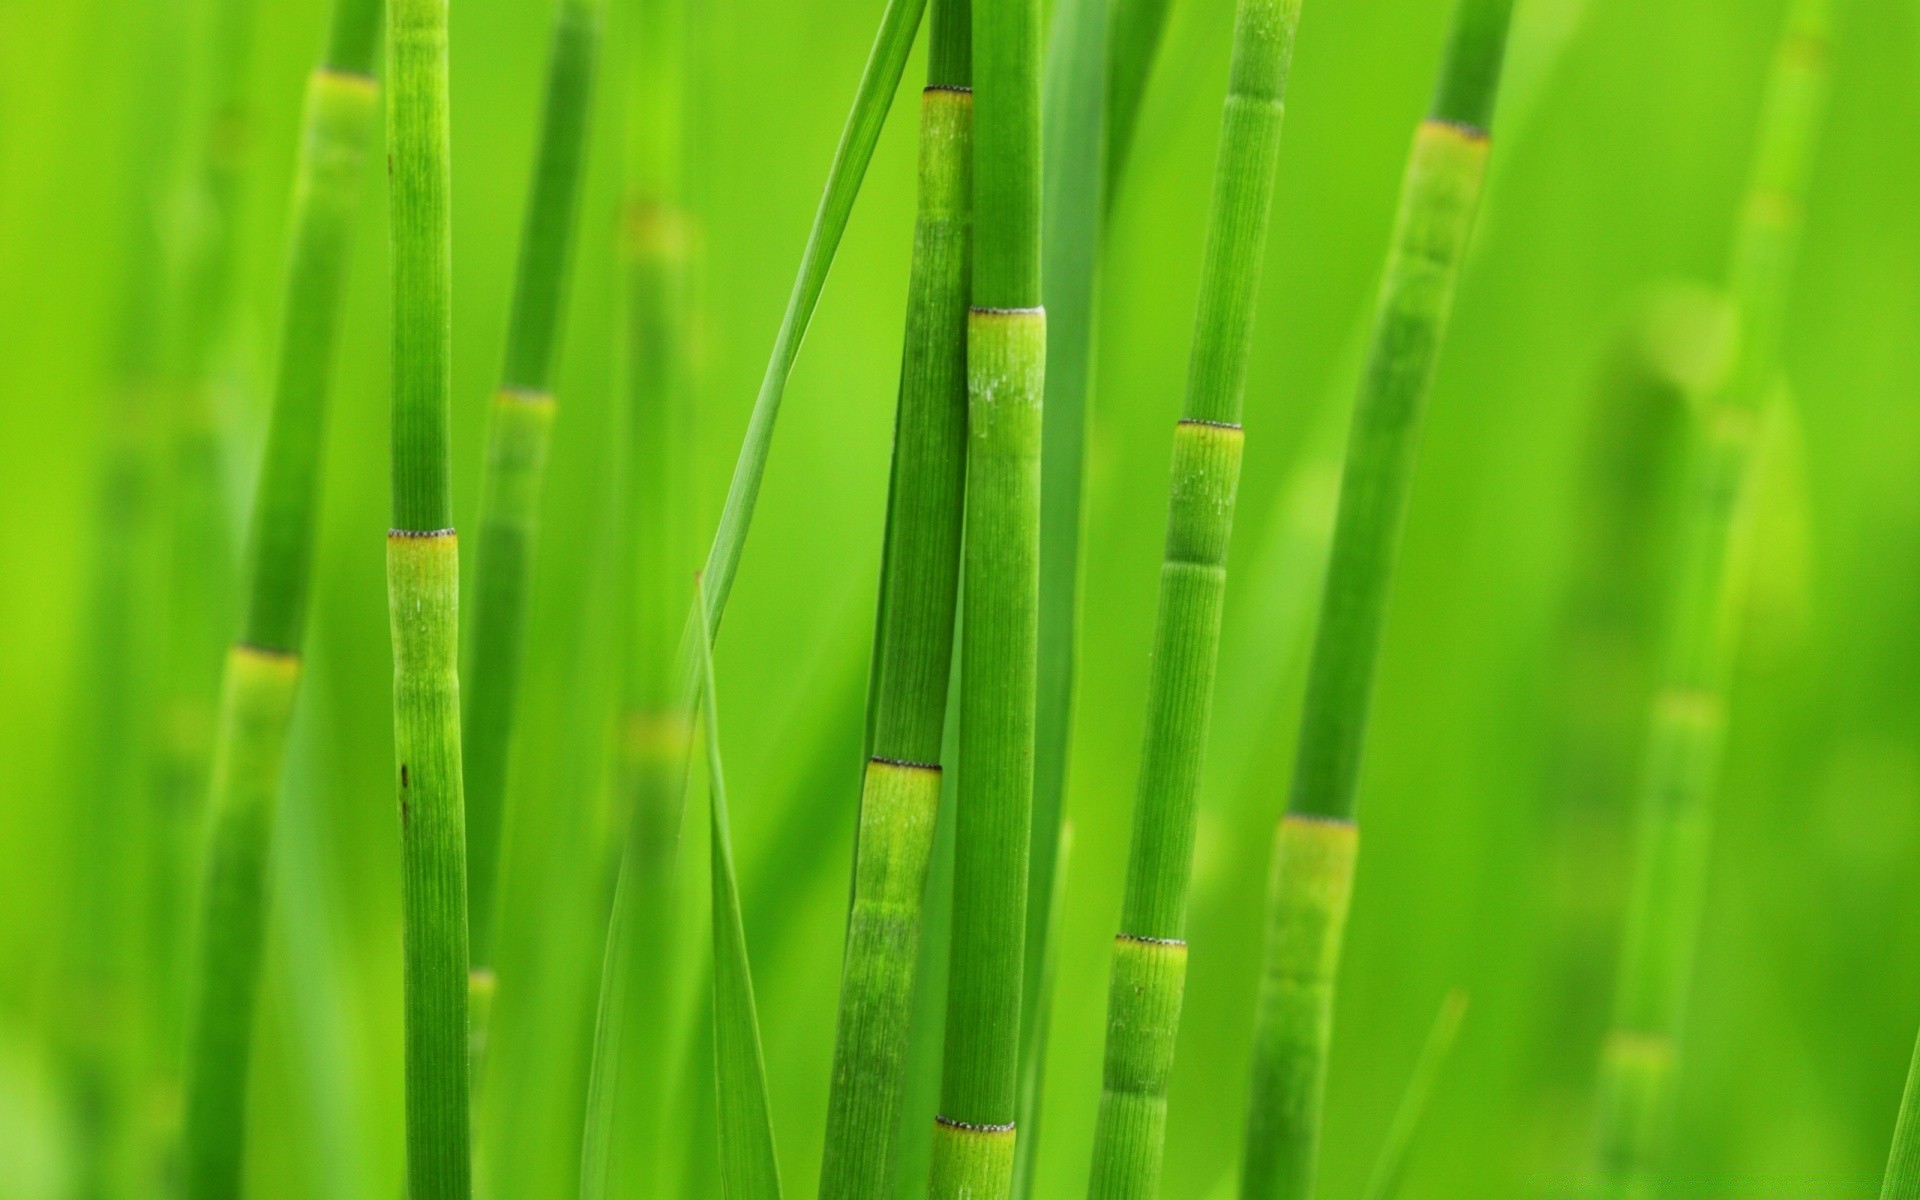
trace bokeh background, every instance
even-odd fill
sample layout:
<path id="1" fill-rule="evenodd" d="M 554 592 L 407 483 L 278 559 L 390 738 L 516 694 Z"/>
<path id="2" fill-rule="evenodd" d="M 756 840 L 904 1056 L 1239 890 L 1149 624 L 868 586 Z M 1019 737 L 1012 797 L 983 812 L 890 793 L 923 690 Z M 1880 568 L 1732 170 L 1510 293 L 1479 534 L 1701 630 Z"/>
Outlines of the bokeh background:
<path id="1" fill-rule="evenodd" d="M 1619 781 L 1566 769 L 1568 723 L 1591 719 L 1629 778 L 1645 649 L 1630 637 L 1581 664 L 1579 582 L 1623 468 L 1597 456 L 1620 339 L 1682 287 L 1721 279 L 1781 0 L 1521 0 L 1490 195 L 1436 385 L 1386 645 L 1361 803 L 1364 849 L 1336 1024 L 1322 1195 L 1357 1196 L 1442 996 L 1460 987 L 1471 1004 L 1406 1184 L 1415 1197 L 1567 1195 L 1582 1171 L 1631 806 Z M 1873 1195 L 1920 1010 L 1920 234 L 1920 7 L 1907 0 L 1850 0 L 1837 30 L 1831 123 L 1818 159 L 1784 354 L 1794 400 L 1770 453 L 1675 1139 L 1675 1195 Z M 90 751 L 79 683 L 100 464 L 115 409 L 110 351 L 123 284 L 129 109 L 150 42 L 133 0 L 0 1 L 0 1182 L 0 1197 L 64 1196 L 75 1147 L 57 1047 L 62 949 L 81 938 L 63 883 L 92 832 L 75 824 L 74 782 Z M 784 1177 L 790 1195 L 811 1194 L 819 1157 L 913 200 L 913 123 L 903 102 L 888 126 L 788 394 L 762 501 L 718 650 L 726 754 Z M 1248 459 L 1234 550 L 1221 729 L 1235 734 L 1209 782 L 1188 1003 L 1172 1097 L 1165 1196 L 1208 1198 L 1237 1160 L 1269 829 L 1283 797 L 1299 681 L 1299 632 L 1275 631 L 1272 582 L 1302 577 L 1268 550 L 1340 427 L 1410 135 L 1427 98 L 1449 5 L 1442 0 L 1306 0 L 1247 397 Z M 399 920 L 382 533 L 387 514 L 385 195 L 377 177 L 367 189 L 331 430 L 307 684 L 278 838 L 272 943 L 254 1107 L 253 1195 L 391 1197 L 400 1176 Z M 1059 943 L 1037 1195 L 1082 1194 L 1097 1096 L 1108 946 L 1117 921 L 1163 519 L 1170 428 L 1179 405 L 1232 17 L 1230 0 L 1177 0 L 1109 228 L 1091 422 L 1082 670 L 1068 805 L 1075 836 Z M 600 930 L 590 858 L 603 818 L 613 471 L 615 120 L 601 121 L 566 348 L 513 803 L 496 1066 L 484 1123 L 505 1197 L 571 1195 Z M 697 479 L 707 519 L 719 499 L 880 4 L 700 0 L 690 158 L 700 238 Z M 456 509 L 475 512 L 486 401 L 498 366 L 549 12 L 543 0 L 454 0 Z M 261 5 L 239 302 L 222 393 L 237 525 L 261 431 L 300 91 L 326 26 L 322 0 Z M 1641 522 L 1656 543 L 1663 493 L 1650 481 Z"/>

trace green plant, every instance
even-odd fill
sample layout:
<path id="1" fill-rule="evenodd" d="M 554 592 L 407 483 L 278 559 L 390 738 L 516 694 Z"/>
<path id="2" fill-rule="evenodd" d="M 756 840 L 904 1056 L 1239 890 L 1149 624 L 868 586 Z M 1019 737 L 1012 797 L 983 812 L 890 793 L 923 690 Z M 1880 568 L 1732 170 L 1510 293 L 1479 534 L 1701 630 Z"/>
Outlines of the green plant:
<path id="1" fill-rule="evenodd" d="M 578 215 L 599 50 L 602 0 L 556 0 L 542 121 L 524 218 L 504 363 L 492 405 L 478 520 L 470 625 L 463 670 L 463 729 L 473 1038 L 477 1073 L 482 1067 L 494 986 L 494 937 L 509 758 L 513 743 L 532 562 L 555 403 L 552 384 Z"/>
<path id="2" fill-rule="evenodd" d="M 1242 401 L 1278 156 L 1286 86 L 1299 10 L 1298 0 L 1242 0 L 1236 18 L 1232 69 L 1223 121 L 1185 405 L 1175 432 L 1167 533 L 1149 681 L 1146 724 L 1123 911 L 1113 955 L 1103 1087 L 1089 1194 L 1094 1197 L 1157 1196 L 1165 1133 L 1166 1094 L 1185 983 L 1187 906 L 1202 765 L 1210 716 L 1230 537 L 1243 448 Z"/>
<path id="3" fill-rule="evenodd" d="M 394 730 L 401 843 L 407 1171 L 410 1200 L 465 1200 L 470 1193 L 467 897 L 458 678 L 458 553 L 450 493 L 451 230 L 446 0 L 393 0 L 388 6 L 388 109 L 392 286 L 392 525 L 386 548 L 394 670 Z"/>
<path id="4" fill-rule="evenodd" d="M 1040 279 L 1039 7 L 1030 0 L 978 0 L 971 20 L 975 93 L 972 304 L 968 319 L 968 421 L 959 765 L 951 959 L 943 1078 L 932 1156 L 930 1196 L 1000 1200 L 1011 1192 L 1018 1084 L 1033 771 L 1041 426 L 1046 350 Z"/>
<path id="5" fill-rule="evenodd" d="M 1738 334 L 1730 368 L 1697 399 L 1679 500 L 1676 557 L 1666 587 L 1663 642 L 1640 779 L 1638 822 L 1625 932 L 1615 979 L 1612 1023 L 1602 1052 L 1596 1170 L 1607 1195 L 1638 1195 L 1650 1188 L 1664 1154 L 1687 994 L 1699 932 L 1729 678 L 1735 658 L 1745 580 L 1740 543 L 1768 399 L 1779 381 L 1782 334 L 1799 244 L 1801 213 L 1825 108 L 1830 0 L 1792 0 L 1775 57 L 1761 116 L 1746 200 L 1737 223 L 1728 284 Z"/>
<path id="6" fill-rule="evenodd" d="M 922 98 L 918 204 L 868 717 L 868 759 L 864 769 L 820 1189 L 823 1200 L 878 1200 L 889 1186 L 903 1089 L 924 896 L 942 789 L 941 748 L 953 647 L 967 438 L 966 377 L 972 94 L 968 86 L 968 3 L 934 0 L 929 35 L 929 81 Z"/>
<path id="7" fill-rule="evenodd" d="M 1920 1045 L 1916 1045 L 1914 1061 L 1910 1065 L 1898 1112 L 1881 1189 L 1881 1200 L 1911 1200 L 1920 1195 Z"/>
<path id="8" fill-rule="evenodd" d="M 196 937 L 196 968 L 189 1011 L 183 1165 L 186 1194 L 196 1200 L 239 1196 L 246 1137 L 246 1099 L 267 907 L 267 866 L 301 662 L 327 409 L 340 303 L 359 209 L 362 170 L 376 118 L 378 89 L 373 74 L 381 0 L 339 0 L 324 61 L 310 76 L 294 192 L 279 362 L 270 427 L 254 497 L 240 637 L 227 658 L 224 697 L 216 730 L 210 820 Z"/>
<path id="9" fill-rule="evenodd" d="M 1317 1162 L 1320 1117 L 1334 990 L 1358 841 L 1353 812 L 1378 650 L 1406 506 L 1419 427 L 1482 185 L 1490 143 L 1489 130 L 1512 9 L 1512 0 L 1461 0 L 1455 11 L 1447 54 L 1430 114 L 1415 137 L 1376 313 L 1371 347 L 1353 418 L 1318 628 L 1315 637 L 1288 810 L 1280 823 L 1274 856 L 1266 948 L 1255 1023 L 1254 1069 L 1241 1185 L 1244 1200 L 1290 1200 L 1311 1195 Z"/>

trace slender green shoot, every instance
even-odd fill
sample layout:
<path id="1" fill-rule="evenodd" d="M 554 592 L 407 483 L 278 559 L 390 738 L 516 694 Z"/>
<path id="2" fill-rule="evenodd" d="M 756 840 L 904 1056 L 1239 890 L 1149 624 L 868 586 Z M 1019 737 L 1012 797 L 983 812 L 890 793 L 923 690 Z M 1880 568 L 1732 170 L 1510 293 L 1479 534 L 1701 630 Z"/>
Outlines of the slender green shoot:
<path id="1" fill-rule="evenodd" d="M 930 1195 L 938 1200 L 1003 1200 L 1011 1193 L 1018 1088 L 1034 751 L 1041 436 L 1046 347 L 1040 278 L 1040 12 L 1036 0 L 976 0 L 971 21 L 975 93 L 973 277 L 968 334 L 968 435 L 963 583 L 966 611 L 961 640 L 960 760 L 951 961 L 944 1069 L 932 1157 Z"/>
<path id="2" fill-rule="evenodd" d="M 1798 251 L 1803 207 L 1826 105 L 1831 0 L 1792 0 L 1762 107 L 1746 201 L 1737 223 L 1728 285 L 1738 330 L 1735 354 L 1725 377 L 1698 399 L 1680 505 L 1677 554 L 1668 585 L 1664 648 L 1648 728 L 1626 928 L 1615 983 L 1612 1026 L 1602 1051 L 1597 1148 L 1599 1185 L 1606 1195 L 1639 1195 L 1651 1190 L 1662 1164 L 1677 1074 L 1680 1037 L 1698 937 L 1726 711 L 1726 688 L 1736 655 L 1745 576 L 1735 549 L 1748 511 L 1766 403 L 1779 378 L 1782 333 Z"/>
<path id="3" fill-rule="evenodd" d="M 493 400 L 485 458 L 474 570 L 472 612 L 464 666 L 463 744 L 465 757 L 473 1037 L 477 1072 L 483 1061 L 494 980 L 494 934 L 508 775 L 527 622 L 527 600 L 555 402 L 552 387 L 576 232 L 598 61 L 603 0 L 556 0 L 542 120 L 523 225 L 501 382 Z"/>
<path id="4" fill-rule="evenodd" d="M 699 641 L 703 681 L 703 712 L 711 801 L 711 855 L 714 1055 L 722 1193 L 726 1200 L 778 1200 L 781 1194 L 765 1068 L 734 863 L 720 743 L 710 632 L 703 628 Z"/>
<path id="5" fill-rule="evenodd" d="M 1130 155 L 1153 64 L 1157 57 L 1173 0 L 1109 0 L 1112 5 L 1108 114 L 1105 141 L 1110 179 L 1120 180 Z"/>
<path id="6" fill-rule="evenodd" d="M 1364 1200 L 1392 1200 L 1401 1189 L 1416 1140 L 1430 1108 L 1433 1091 L 1453 1051 L 1467 1008 L 1467 994 L 1457 989 L 1446 996 L 1417 1059 L 1401 1101 L 1393 1117 L 1364 1194 Z"/>
<path id="7" fill-rule="evenodd" d="M 448 0 L 391 0 L 388 6 L 387 143 L 390 160 L 390 230 L 392 273 L 392 522 L 387 555 L 394 676 L 395 751 L 401 840 L 407 1174 L 410 1200 L 467 1200 L 471 1189 L 469 1089 L 467 902 L 458 668 L 458 554 L 450 492 L 451 237 L 447 33 Z"/>
<path id="8" fill-rule="evenodd" d="M 1243 394 L 1281 136 L 1285 94 L 1299 12 L 1299 0 L 1240 0 L 1184 411 L 1175 431 L 1167 536 L 1149 680 L 1146 728 L 1120 934 L 1116 938 L 1109 996 L 1107 1046 L 1089 1195 L 1099 1200 L 1157 1197 L 1165 1132 L 1166 1096 L 1184 991 L 1187 911 L 1202 764 L 1210 719 L 1230 537 L 1241 463 Z"/>
<path id="9" fill-rule="evenodd" d="M 300 669 L 328 401 L 343 288 L 351 258 L 364 163 L 377 118 L 377 87 L 373 73 L 381 0 L 338 0 L 327 55 L 310 77 L 294 189 L 279 364 L 263 465 L 255 488 L 240 639 L 230 652 L 215 744 L 210 820 L 196 937 L 197 951 L 189 1011 L 183 1173 L 188 1200 L 224 1200 L 241 1196 L 246 1140 L 246 1096 L 264 939 L 272 832 Z"/>
<path id="10" fill-rule="evenodd" d="M 1241 1189 L 1244 1200 L 1304 1200 L 1313 1190 L 1334 991 L 1357 849 L 1355 802 L 1378 653 L 1408 499 L 1418 433 L 1485 175 L 1491 123 L 1513 0 L 1459 0 L 1434 104 L 1415 137 L 1376 313 L 1371 347 L 1355 408 L 1319 623 L 1313 648 L 1288 812 L 1280 822 L 1273 868 L 1263 973 L 1256 1013 L 1253 1079 Z"/>
<path id="11" fill-rule="evenodd" d="M 959 573 L 967 427 L 966 379 L 972 95 L 968 87 L 968 6 L 965 0 L 934 0 L 929 41 L 929 83 L 922 97 L 919 200 L 909 292 L 873 673 L 868 711 L 869 755 L 864 771 L 820 1188 L 821 1200 L 882 1200 L 890 1185 L 906 1075 L 914 984 L 927 879 L 942 788 L 941 745 L 946 716 Z"/>
<path id="12" fill-rule="evenodd" d="M 1902 1096 L 1881 1189 L 1881 1200 L 1917 1200 L 1920 1196 L 1920 1044 L 1916 1044 Z"/>

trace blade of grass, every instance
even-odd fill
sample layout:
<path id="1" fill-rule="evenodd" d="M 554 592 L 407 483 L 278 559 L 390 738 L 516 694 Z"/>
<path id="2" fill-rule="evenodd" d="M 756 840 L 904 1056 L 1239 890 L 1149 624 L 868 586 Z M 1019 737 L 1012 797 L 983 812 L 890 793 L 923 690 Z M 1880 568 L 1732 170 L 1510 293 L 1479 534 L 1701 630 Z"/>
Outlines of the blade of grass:
<path id="1" fill-rule="evenodd" d="M 1668 582 L 1665 640 L 1644 754 L 1633 872 L 1625 933 L 1615 980 L 1613 1022 L 1602 1051 L 1596 1169 L 1604 1195 L 1638 1194 L 1651 1187 L 1662 1162 L 1671 1113 L 1681 1030 L 1699 931 L 1725 717 L 1727 683 L 1736 654 L 1745 577 L 1734 551 L 1747 505 L 1768 394 L 1779 378 L 1782 330 L 1796 262 L 1802 210 L 1825 108 L 1831 0 L 1793 0 L 1787 14 L 1762 109 L 1746 201 L 1737 223 L 1728 283 L 1738 327 L 1738 346 L 1726 378 L 1700 398 L 1685 471 L 1674 568 Z"/>
<path id="2" fill-rule="evenodd" d="M 1004 1200 L 1011 1188 L 1018 1084 L 1033 776 L 1041 436 L 1046 347 L 1040 280 L 1040 13 L 1036 0 L 976 0 L 972 20 L 975 103 L 972 306 L 968 328 L 968 433 L 963 582 L 966 610 L 961 639 L 960 761 L 951 967 L 941 1103 L 933 1144 L 930 1195 L 937 1199 Z"/>
<path id="3" fill-rule="evenodd" d="M 1167 535 L 1149 679 L 1146 726 L 1122 917 L 1112 961 L 1105 1062 L 1089 1195 L 1098 1198 L 1157 1197 L 1165 1131 L 1167 1090 L 1185 985 L 1187 909 L 1201 770 L 1211 709 L 1230 536 L 1244 440 L 1239 423 L 1279 150 L 1285 94 L 1299 12 L 1299 0 L 1241 0 L 1236 19 L 1232 65 L 1221 135 L 1184 412 L 1175 430 Z"/>
<path id="4" fill-rule="evenodd" d="M 1380 641 L 1407 502 L 1418 431 L 1483 181 L 1490 140 L 1488 136 L 1513 0 L 1459 0 L 1433 108 L 1416 135 L 1377 309 L 1368 363 L 1355 408 L 1320 620 L 1314 643 L 1289 807 L 1279 826 L 1255 1031 L 1253 1077 L 1242 1179 L 1244 1200 L 1298 1200 L 1311 1195 L 1317 1164 L 1320 1118 L 1334 989 L 1358 841 L 1354 815 L 1358 776 Z"/>
<path id="5" fill-rule="evenodd" d="M 1915 1200 L 1920 1197 L 1920 1044 L 1916 1044 L 1900 1103 L 1881 1190 L 1881 1200 Z"/>
<path id="6" fill-rule="evenodd" d="M 246 1144 L 246 1099 L 262 959 L 272 834 L 300 672 L 328 402 L 342 294 L 351 257 L 365 159 L 376 121 L 378 89 L 373 72 L 381 0 L 339 0 L 325 58 L 310 76 L 294 189 L 279 366 L 263 462 L 256 486 L 240 637 L 228 658 L 215 746 L 210 819 L 196 932 L 196 967 L 189 1010 L 183 1165 L 185 1193 L 192 1200 L 240 1196 Z"/>
<path id="7" fill-rule="evenodd" d="M 1376 1160 L 1363 1200 L 1392 1200 L 1400 1192 L 1415 1140 L 1428 1113 L 1434 1088 L 1453 1051 L 1467 1007 L 1467 994 L 1457 989 L 1446 995 L 1417 1060 Z"/>
<path id="8" fill-rule="evenodd" d="M 712 880 L 714 1053 L 722 1191 L 727 1200 L 777 1200 L 781 1193 L 762 1047 L 734 864 L 720 744 L 710 631 L 703 627 L 699 641 L 703 682 L 703 713 L 711 802 L 711 862 Z M 706 611 L 703 592 L 699 609 Z"/>
<path id="9" fill-rule="evenodd" d="M 395 745 L 401 842 L 407 1175 L 410 1200 L 467 1200 L 471 1190 L 466 869 L 458 683 L 458 554 L 450 494 L 451 236 L 447 36 L 448 0 L 391 0 L 388 6 L 388 142 L 392 279 L 392 524 L 387 553 L 394 678 Z"/>
<path id="10" fill-rule="evenodd" d="M 482 1078 L 495 978 L 494 934 L 508 773 L 519 695 L 531 574 L 554 410 L 553 373 L 560 340 L 588 146 L 599 52 L 602 0 L 556 0 L 540 133 L 524 217 L 501 383 L 493 399 L 486 447 L 473 579 L 472 613 L 464 663 L 463 745 L 465 757 L 472 1039 L 476 1079 Z"/>
<path id="11" fill-rule="evenodd" d="M 1050 939 L 1042 941 L 1040 959 L 1029 968 L 1038 979 L 1030 988 L 1031 1000 L 1023 1031 L 1018 1126 L 1022 1133 L 1016 1142 L 1012 1196 L 1017 1200 L 1032 1196 L 1036 1166 L 1045 1058 L 1051 1023 L 1051 1007 L 1057 975 L 1058 941 Z M 1069 821 L 1061 825 L 1055 845 L 1055 861 L 1049 873 L 1050 890 L 1047 894 L 1048 927 L 1057 927 L 1065 906 L 1067 881 L 1073 842 L 1073 825 Z"/>
<path id="12" fill-rule="evenodd" d="M 1110 180 L 1121 180 L 1131 152 L 1139 114 L 1173 0 L 1110 0 L 1112 11 L 1110 31 L 1110 76 L 1107 90 L 1106 159 Z"/>
<path id="13" fill-rule="evenodd" d="M 968 4 L 934 0 L 929 39 L 929 82 L 922 99 L 919 191 L 869 712 L 869 758 L 864 771 L 820 1184 L 821 1200 L 882 1200 L 890 1183 L 903 1092 L 925 890 L 942 787 L 941 749 L 954 638 L 966 448 L 966 313 L 968 296 L 972 93 L 968 89 Z"/>

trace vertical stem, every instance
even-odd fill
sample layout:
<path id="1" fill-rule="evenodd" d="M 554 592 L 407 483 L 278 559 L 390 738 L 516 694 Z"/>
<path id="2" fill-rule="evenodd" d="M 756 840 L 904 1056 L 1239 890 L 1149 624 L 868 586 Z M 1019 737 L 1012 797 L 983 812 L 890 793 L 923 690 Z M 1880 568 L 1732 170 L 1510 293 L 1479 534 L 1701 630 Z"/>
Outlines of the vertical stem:
<path id="1" fill-rule="evenodd" d="M 1254 1067 L 1242 1179 L 1242 1200 L 1305 1200 L 1313 1191 L 1334 991 L 1357 846 L 1354 808 L 1380 643 L 1404 521 L 1418 436 L 1460 269 L 1484 180 L 1492 115 L 1513 0 L 1459 0 L 1435 101 L 1415 136 L 1376 312 L 1371 347 L 1353 418 L 1319 625 L 1312 654 L 1289 808 L 1277 834 L 1262 980 L 1256 1009 Z"/>
<path id="2" fill-rule="evenodd" d="M 968 81 L 965 0 L 934 0 L 929 49 L 930 77 L 922 98 L 918 209 L 910 280 L 868 726 L 870 759 L 865 765 L 820 1187 L 821 1200 L 881 1200 L 890 1186 L 906 1074 L 914 979 L 942 780 L 941 743 L 947 705 L 959 569 L 966 444 L 966 316 L 969 270 L 971 93 Z"/>
<path id="3" fill-rule="evenodd" d="M 299 676 L 336 331 L 359 205 L 361 176 L 377 113 L 377 85 L 371 73 L 380 0 L 340 0 L 327 57 L 310 78 L 294 191 L 284 316 L 274 400 L 249 536 L 244 617 L 240 639 L 229 654 L 215 744 L 208 841 L 197 929 L 196 969 L 189 1007 L 184 1160 L 185 1194 L 192 1200 L 225 1200 L 242 1195 L 247 1085 L 263 946 L 273 823 Z"/>
<path id="4" fill-rule="evenodd" d="M 1675 570 L 1668 583 L 1665 641 L 1642 767 L 1637 835 L 1626 928 L 1615 983 L 1613 1021 L 1602 1052 L 1596 1168 L 1604 1195 L 1649 1195 L 1662 1164 L 1677 1078 L 1679 1043 L 1698 940 L 1726 715 L 1726 688 L 1734 664 L 1744 581 L 1734 548 L 1751 484 L 1765 399 L 1778 378 L 1781 335 L 1798 250 L 1802 209 L 1825 107 L 1831 0 L 1793 0 L 1776 53 L 1759 124 L 1752 174 L 1732 249 L 1729 287 L 1738 323 L 1737 351 L 1726 377 L 1701 399 L 1682 493 Z"/>
<path id="5" fill-rule="evenodd" d="M 1230 538 L 1243 446 L 1240 417 L 1284 113 L 1284 96 L 1299 13 L 1298 0 L 1242 0 L 1238 13 L 1185 405 L 1175 432 L 1167 537 L 1148 689 L 1147 718 L 1123 913 L 1111 974 L 1106 1057 L 1089 1195 L 1096 1198 L 1157 1197 L 1165 1131 L 1166 1094 L 1184 989 L 1187 948 L 1184 939 L 1199 786 L 1210 715 Z"/>
<path id="6" fill-rule="evenodd" d="M 451 522 L 450 469 L 451 240 L 447 36 L 448 0 L 393 0 L 388 9 L 388 132 L 393 289 L 392 415 L 393 527 L 388 540 L 388 580 L 394 663 L 395 744 L 401 837 L 407 1162 L 410 1200 L 465 1200 L 470 1193 L 467 899 L 458 681 L 458 548 Z"/>
<path id="7" fill-rule="evenodd" d="M 961 640 L 960 758 L 951 970 L 944 1074 L 933 1149 L 930 1195 L 939 1200 L 1003 1200 L 1011 1191 L 1017 1102 L 1034 752 L 1041 432 L 1046 352 L 1046 325 L 1040 286 L 1039 5 L 1033 0 L 977 0 L 971 17 L 975 103 L 972 308 L 968 325 L 968 433 L 963 584 L 967 610 Z"/>

